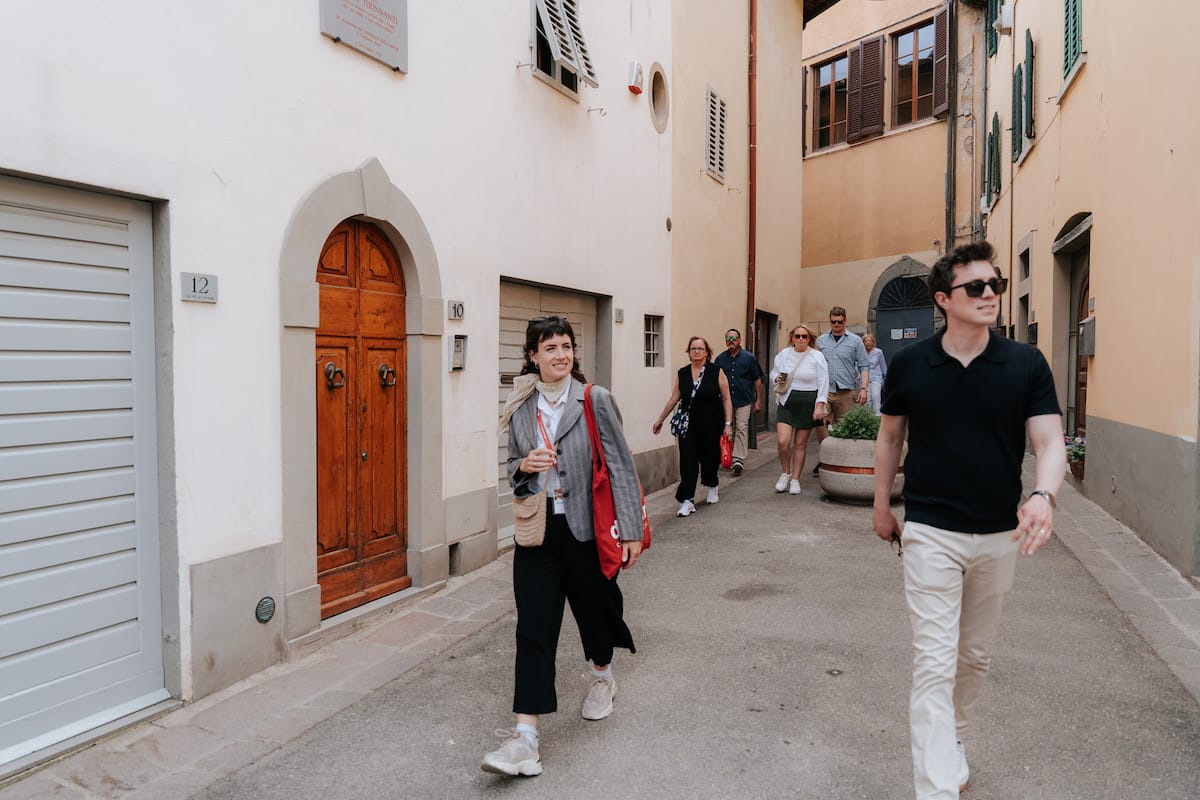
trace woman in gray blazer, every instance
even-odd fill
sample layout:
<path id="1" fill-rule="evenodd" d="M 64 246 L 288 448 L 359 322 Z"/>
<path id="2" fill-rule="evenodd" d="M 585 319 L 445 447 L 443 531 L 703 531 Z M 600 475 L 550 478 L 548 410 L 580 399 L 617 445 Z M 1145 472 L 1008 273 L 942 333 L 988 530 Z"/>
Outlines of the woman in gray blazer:
<path id="1" fill-rule="evenodd" d="M 505 775 L 537 775 L 543 771 L 538 752 L 538 715 L 556 711 L 555 659 L 565 600 L 578 624 L 585 656 L 592 664 L 589 685 L 580 710 L 584 719 L 599 720 L 611 714 L 616 690 L 610 663 L 615 646 L 635 651 L 632 636 L 623 619 L 623 599 L 615 577 L 608 581 L 601 572 L 593 528 L 591 446 L 583 408 L 585 383 L 576 358 L 574 330 L 564 317 L 553 316 L 533 318 L 526 327 L 525 364 L 499 422 L 501 431 L 508 427 L 508 472 L 516 497 L 544 495 L 547 506 L 545 538 L 540 546 L 514 548 L 513 579 L 517 610 L 514 710 L 517 724 L 502 747 L 483 756 L 482 770 Z M 608 462 L 625 568 L 633 567 L 641 553 L 643 532 L 641 492 L 630 451 L 624 437 L 620 414 L 609 390 L 593 385 L 591 396 L 601 441 Z"/>

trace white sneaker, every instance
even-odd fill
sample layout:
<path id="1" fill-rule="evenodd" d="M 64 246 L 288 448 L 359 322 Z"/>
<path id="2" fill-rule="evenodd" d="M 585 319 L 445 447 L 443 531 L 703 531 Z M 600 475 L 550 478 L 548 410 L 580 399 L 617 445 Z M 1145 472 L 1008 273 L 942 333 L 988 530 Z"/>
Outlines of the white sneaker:
<path id="1" fill-rule="evenodd" d="M 696 508 L 691 500 L 684 500 L 677 512 L 677 517 L 684 517 L 688 516 L 696 511 Z"/>
<path id="2" fill-rule="evenodd" d="M 787 490 L 789 485 L 790 477 L 789 473 L 782 473 L 775 484 L 775 491 L 781 493 Z"/>
<path id="3" fill-rule="evenodd" d="M 709 487 L 707 492 L 706 503 L 709 504 L 715 504 L 719 502 L 718 489 L 717 487 Z"/>
<path id="4" fill-rule="evenodd" d="M 798 480 L 793 479 L 789 481 L 788 492 L 791 495 L 797 495 L 801 494 L 801 486 Z"/>
<path id="5" fill-rule="evenodd" d="M 965 790 L 969 781 L 970 773 L 968 763 L 965 754 L 965 748 L 961 740 L 956 740 L 956 747 L 959 758 L 958 781 L 960 792 Z"/>
<path id="6" fill-rule="evenodd" d="M 486 772 L 514 776 L 536 776 L 543 772 L 536 742 L 531 742 L 514 730 L 502 732 L 508 740 L 498 749 L 488 753 L 482 758 L 481 769 Z"/>

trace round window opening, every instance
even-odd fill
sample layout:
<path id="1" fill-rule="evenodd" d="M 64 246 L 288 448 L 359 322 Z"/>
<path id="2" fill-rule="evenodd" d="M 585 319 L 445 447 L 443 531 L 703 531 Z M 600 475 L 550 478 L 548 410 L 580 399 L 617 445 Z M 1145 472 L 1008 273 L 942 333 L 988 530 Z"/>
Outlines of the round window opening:
<path id="1" fill-rule="evenodd" d="M 659 133 L 665 132 L 669 116 L 669 95 L 664 72 L 661 66 L 656 63 L 651 67 L 650 76 L 649 106 L 653 124 Z"/>

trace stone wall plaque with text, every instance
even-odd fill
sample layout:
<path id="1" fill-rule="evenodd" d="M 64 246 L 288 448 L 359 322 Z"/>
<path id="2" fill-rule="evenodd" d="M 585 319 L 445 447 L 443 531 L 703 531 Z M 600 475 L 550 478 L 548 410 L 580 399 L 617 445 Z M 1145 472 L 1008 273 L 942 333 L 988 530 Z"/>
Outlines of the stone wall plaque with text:
<path id="1" fill-rule="evenodd" d="M 320 17 L 321 33 L 379 61 L 396 71 L 407 73 L 407 0 L 320 0 Z"/>

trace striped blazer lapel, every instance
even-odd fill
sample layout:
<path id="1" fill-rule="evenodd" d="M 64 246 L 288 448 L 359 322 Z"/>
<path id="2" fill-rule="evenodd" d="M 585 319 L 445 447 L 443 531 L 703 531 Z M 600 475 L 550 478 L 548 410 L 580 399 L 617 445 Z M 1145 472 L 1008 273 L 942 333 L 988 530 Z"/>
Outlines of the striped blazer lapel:
<path id="1" fill-rule="evenodd" d="M 565 405 L 562 416 L 557 427 L 556 434 L 558 441 L 562 441 L 574 425 L 582 418 L 583 410 L 584 385 L 574 380 L 569 384 L 568 395 L 568 401 Z"/>

